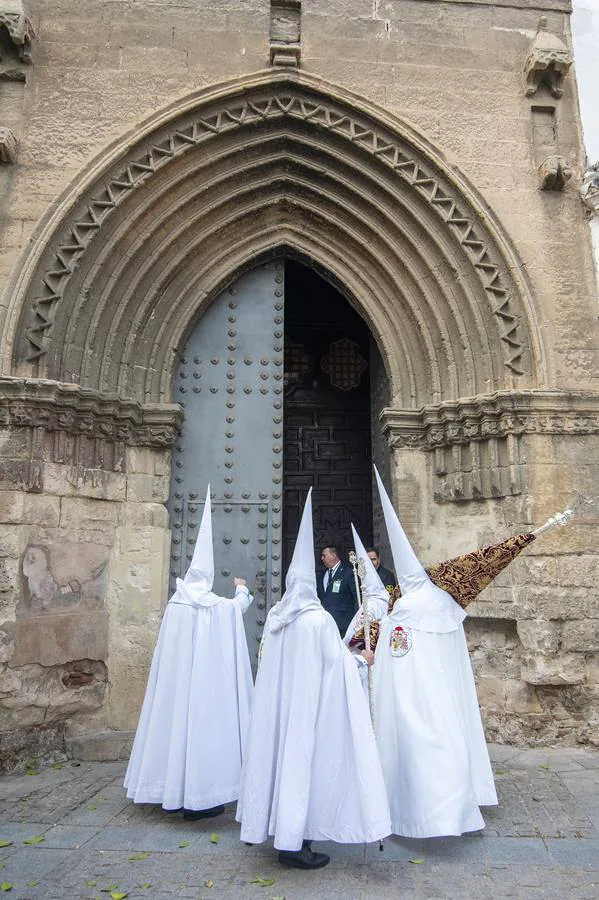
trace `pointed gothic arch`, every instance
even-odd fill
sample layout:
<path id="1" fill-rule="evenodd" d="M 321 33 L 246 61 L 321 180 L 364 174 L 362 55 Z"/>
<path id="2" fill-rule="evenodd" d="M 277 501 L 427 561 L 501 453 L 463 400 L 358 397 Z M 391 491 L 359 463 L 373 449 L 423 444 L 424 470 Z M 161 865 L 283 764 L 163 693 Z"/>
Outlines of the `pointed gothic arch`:
<path id="1" fill-rule="evenodd" d="M 51 212 L 26 257 L 11 299 L 12 315 L 8 335 L 12 360 L 8 374 L 45 377 L 144 402 L 170 401 L 174 357 L 186 335 L 207 305 L 234 276 L 270 255 L 292 255 L 318 268 L 343 291 L 367 322 L 379 344 L 387 369 L 394 406 L 409 409 L 494 391 L 537 387 L 545 383 L 544 356 L 535 324 L 535 300 L 512 243 L 480 196 L 421 136 L 374 105 L 303 73 L 270 71 L 197 94 L 169 107 L 112 147 L 83 174 Z"/>

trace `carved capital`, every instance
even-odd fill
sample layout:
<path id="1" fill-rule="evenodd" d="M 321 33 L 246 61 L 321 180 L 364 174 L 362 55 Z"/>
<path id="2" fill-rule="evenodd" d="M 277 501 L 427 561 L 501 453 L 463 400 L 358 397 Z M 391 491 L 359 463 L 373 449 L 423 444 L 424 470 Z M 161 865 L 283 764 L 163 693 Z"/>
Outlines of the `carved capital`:
<path id="1" fill-rule="evenodd" d="M 562 83 L 572 64 L 573 58 L 571 51 L 561 39 L 547 31 L 547 17 L 541 17 L 537 34 L 529 50 L 524 67 L 524 71 L 526 82 L 526 96 L 534 96 L 541 84 L 545 85 L 554 97 L 559 98 L 563 93 Z"/>
<path id="2" fill-rule="evenodd" d="M 0 125 L 0 164 L 13 164 L 16 162 L 17 154 L 17 141 L 15 135 L 9 128 Z"/>
<path id="3" fill-rule="evenodd" d="M 581 197 L 586 207 L 595 215 L 599 215 L 599 161 L 593 165 L 589 167 L 583 176 L 580 192 Z"/>
<path id="4" fill-rule="evenodd" d="M 36 35 L 32 24 L 28 16 L 22 0 L 0 0 L 0 26 L 5 28 L 22 61 L 30 64 L 32 43 Z"/>
<path id="5" fill-rule="evenodd" d="M 557 155 L 553 155 L 546 158 L 541 164 L 538 169 L 540 182 L 539 186 L 541 190 L 562 191 L 568 181 L 572 176 L 572 169 L 568 160 L 563 157 Z"/>

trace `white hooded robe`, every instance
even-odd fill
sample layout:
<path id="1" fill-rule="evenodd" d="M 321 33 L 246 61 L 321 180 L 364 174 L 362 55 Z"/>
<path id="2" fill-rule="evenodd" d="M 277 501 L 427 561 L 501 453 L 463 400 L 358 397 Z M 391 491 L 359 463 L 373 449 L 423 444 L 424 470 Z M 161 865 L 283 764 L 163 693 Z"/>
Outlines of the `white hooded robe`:
<path id="1" fill-rule="evenodd" d="M 141 714 L 125 779 L 128 797 L 138 803 L 156 803 L 168 810 L 180 809 L 203 810 L 238 799 L 242 754 L 249 718 L 252 687 L 252 675 L 242 616 L 253 600 L 246 587 L 237 587 L 234 599 L 221 598 L 211 592 L 214 574 L 210 498 L 209 488 L 192 563 L 184 579 L 177 579 L 177 589 L 166 608 L 153 658 Z"/>
<path id="2" fill-rule="evenodd" d="M 261 657 L 255 688 L 237 814 L 243 842 L 260 843 L 273 836 L 276 849 L 293 851 L 301 849 L 303 840 L 330 840 L 346 844 L 377 841 L 390 833 L 388 805 L 368 708 L 354 659 L 340 638 L 336 624 L 317 599 L 312 529 L 311 497 L 309 493 L 282 600 L 271 609 L 265 624 Z"/>
<path id="3" fill-rule="evenodd" d="M 414 554 L 377 473 L 377 478 L 397 574 L 402 594 L 390 615 L 382 620 L 374 667 L 375 716 L 379 752 L 390 803 L 393 834 L 416 838 L 456 835 L 485 828 L 478 806 L 496 804 L 497 800 L 491 767 L 481 721 L 473 675 L 462 623 L 466 614 L 450 595 L 433 584 Z"/>

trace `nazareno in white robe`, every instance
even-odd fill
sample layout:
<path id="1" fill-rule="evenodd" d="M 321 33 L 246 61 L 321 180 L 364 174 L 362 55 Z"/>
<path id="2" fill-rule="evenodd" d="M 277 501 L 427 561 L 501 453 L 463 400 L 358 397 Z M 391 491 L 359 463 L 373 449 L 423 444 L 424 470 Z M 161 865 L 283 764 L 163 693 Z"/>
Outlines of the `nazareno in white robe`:
<path id="1" fill-rule="evenodd" d="M 449 595 L 430 583 L 401 597 L 396 603 L 392 613 L 382 620 L 374 667 L 375 718 L 379 751 L 389 799 L 393 833 L 414 838 L 456 835 L 485 828 L 479 807 L 498 803 L 480 715 L 473 675 L 462 623 L 465 613 Z"/>
<path id="2" fill-rule="evenodd" d="M 221 598 L 210 591 L 195 591 L 178 579 L 177 590 L 167 606 L 154 653 L 143 705 L 125 780 L 128 797 L 136 802 L 161 804 L 165 810 L 179 809 L 200 810 L 237 800 L 243 749 L 251 704 L 252 676 L 242 616 L 253 599 L 245 587 L 237 588 L 234 599 Z"/>
<path id="3" fill-rule="evenodd" d="M 267 619 L 261 659 L 256 681 L 237 815 L 241 825 L 241 840 L 258 844 L 273 835 L 276 849 L 300 850 L 304 839 L 356 843 L 376 841 L 390 834 L 388 804 L 366 700 L 354 659 L 342 641 L 333 618 L 322 607 L 304 610 L 291 622 L 275 629 Z"/>

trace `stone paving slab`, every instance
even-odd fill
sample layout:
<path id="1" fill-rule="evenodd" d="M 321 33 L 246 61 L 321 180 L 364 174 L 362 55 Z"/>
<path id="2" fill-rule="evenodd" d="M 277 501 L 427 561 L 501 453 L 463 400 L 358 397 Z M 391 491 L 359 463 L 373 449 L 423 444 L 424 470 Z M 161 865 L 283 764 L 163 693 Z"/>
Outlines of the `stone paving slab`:
<path id="1" fill-rule="evenodd" d="M 122 786 L 125 763 L 67 762 L 41 771 L 37 776 L 6 776 L 0 779 L 0 839 L 13 842 L 0 850 L 0 883 L 13 885 L 6 895 L 14 900 L 107 900 L 111 893 L 101 890 L 115 885 L 131 899 L 170 900 L 187 897 L 196 900 L 385 900 L 398 897 L 419 900 L 455 900 L 507 898 L 518 900 L 599 900 L 599 752 L 584 749 L 534 750 L 495 746 L 491 750 L 500 802 L 499 807 L 482 810 L 487 826 L 484 832 L 456 838 L 417 840 L 388 837 L 381 853 L 377 845 L 314 845 L 331 853 L 331 865 L 315 873 L 280 868 L 271 841 L 251 848 L 241 842 L 233 803 L 215 820 L 185 823 L 180 814 L 129 802 Z M 253 883 L 258 876 L 274 880 L 272 885 Z M 28 845 L 22 842 L 36 836 L 44 837 L 41 843 Z"/>

